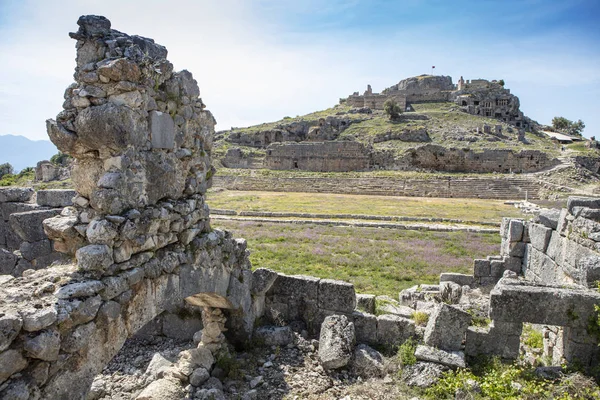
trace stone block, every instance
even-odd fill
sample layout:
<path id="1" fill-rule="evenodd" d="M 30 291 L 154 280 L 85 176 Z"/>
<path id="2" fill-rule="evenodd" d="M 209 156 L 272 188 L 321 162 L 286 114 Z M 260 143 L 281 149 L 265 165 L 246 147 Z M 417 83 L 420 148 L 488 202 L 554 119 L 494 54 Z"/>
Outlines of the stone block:
<path id="1" fill-rule="evenodd" d="M 455 273 L 442 273 L 440 276 L 440 282 L 452 282 L 456 283 L 461 286 L 465 286 L 465 285 L 469 286 L 473 284 L 474 280 L 474 276 L 465 274 Z"/>
<path id="2" fill-rule="evenodd" d="M 460 350 L 465 334 L 467 328 L 471 321 L 471 315 L 456 307 L 443 303 L 439 304 L 430 316 L 424 334 L 424 341 L 427 345 L 450 351 Z"/>
<path id="3" fill-rule="evenodd" d="M 260 327 L 254 331 L 254 336 L 258 341 L 267 346 L 286 346 L 289 344 L 294 342 L 294 335 L 292 329 L 288 326 L 279 327 L 273 326 L 264 326 Z"/>
<path id="4" fill-rule="evenodd" d="M 377 317 L 377 342 L 382 345 L 389 346 L 398 346 L 415 334 L 415 324 L 413 320 L 390 314 L 386 314 Z"/>
<path id="5" fill-rule="evenodd" d="M 13 271 L 17 263 L 18 259 L 16 255 L 9 251 L 5 249 L 0 248 L 0 275 L 10 275 Z"/>
<path id="6" fill-rule="evenodd" d="M 346 313 L 352 313 L 356 306 L 356 296 L 353 284 L 347 282 L 327 279 L 322 279 L 319 281 L 318 306 L 319 308 Z"/>
<path id="7" fill-rule="evenodd" d="M 491 265 L 489 260 L 481 259 L 475 259 L 474 261 L 473 268 L 474 276 L 475 278 L 484 277 L 489 277 L 491 274 Z"/>
<path id="8" fill-rule="evenodd" d="M 585 328 L 589 320 L 595 313 L 594 306 L 600 303 L 600 293 L 593 291 L 576 288 L 567 288 L 560 286 L 540 285 L 528 284 L 515 279 L 502 279 L 490 293 L 490 318 L 495 321 L 506 322 L 527 322 L 537 324 L 554 325 L 581 328 Z"/>
<path id="9" fill-rule="evenodd" d="M 593 209 L 600 209 L 600 198 L 584 197 L 572 196 L 568 198 L 567 204 L 567 208 L 570 213 L 574 213 L 573 212 L 574 207 L 585 207 Z"/>
<path id="10" fill-rule="evenodd" d="M 113 255 L 111 249 L 105 245 L 88 245 L 77 250 L 76 257 L 79 268 L 85 271 L 92 271 L 96 270 L 101 271 L 109 267 L 113 262 Z"/>
<path id="11" fill-rule="evenodd" d="M 567 239 L 563 238 L 557 231 L 553 231 L 547 248 L 546 253 L 551 259 L 560 264 L 562 264 L 563 260 L 563 248 Z"/>
<path id="12" fill-rule="evenodd" d="M 341 368 L 348 364 L 352 357 L 355 341 L 354 323 L 345 316 L 334 315 L 328 317 L 323 321 L 320 332 L 319 341 L 319 349 L 318 353 L 321 364 L 327 370 Z"/>
<path id="13" fill-rule="evenodd" d="M 76 196 L 76 192 L 74 190 L 66 189 L 51 189 L 49 190 L 38 190 L 36 203 L 41 206 L 45 206 L 55 208 L 60 208 L 73 205 L 72 199 Z"/>
<path id="14" fill-rule="evenodd" d="M 41 208 L 39 205 L 31 203 L 0 203 L 0 209 L 2 212 L 2 217 L 5 221 L 9 221 L 10 214 L 37 210 Z"/>
<path id="15" fill-rule="evenodd" d="M 465 354 L 461 351 L 446 351 L 432 347 L 423 345 L 418 345 L 414 355 L 418 360 L 436 363 L 452 368 L 466 368 L 465 359 Z"/>
<path id="16" fill-rule="evenodd" d="M 178 340 L 192 340 L 194 334 L 202 328 L 202 321 L 200 315 L 181 315 L 165 312 L 162 316 L 162 334 L 167 337 Z"/>
<path id="17" fill-rule="evenodd" d="M 551 229 L 539 224 L 532 223 L 528 225 L 530 238 L 531 243 L 534 248 L 542 252 L 546 251 L 552 233 Z"/>
<path id="18" fill-rule="evenodd" d="M 6 243 L 7 229 L 9 229 L 8 223 L 3 220 L 0 214 L 0 247 L 5 249 Z"/>
<path id="19" fill-rule="evenodd" d="M 315 301 L 318 299 L 319 278 L 309 276 L 297 275 L 292 276 L 290 275 L 279 274 L 268 293 L 276 294 L 280 296 L 301 299 L 309 299 Z"/>
<path id="20" fill-rule="evenodd" d="M 16 310 L 7 309 L 3 309 L 0 315 L 0 352 L 1 352 L 7 349 L 20 332 L 23 322 L 21 317 Z"/>
<path id="21" fill-rule="evenodd" d="M 254 270 L 252 275 L 252 286 L 251 290 L 253 295 L 262 295 L 266 294 L 273 284 L 277 278 L 278 274 L 274 271 L 264 268 L 259 268 Z"/>
<path id="22" fill-rule="evenodd" d="M 600 282 L 600 255 L 590 255 L 582 258 L 578 260 L 576 269 L 580 272 L 580 276 L 579 283 L 587 286 L 591 288 L 595 288 L 599 280 Z"/>
<path id="23" fill-rule="evenodd" d="M 372 314 L 355 311 L 352 315 L 353 320 L 355 329 L 356 340 L 358 344 L 359 343 L 376 344 L 378 339 L 377 334 L 377 317 Z"/>
<path id="24" fill-rule="evenodd" d="M 482 355 L 491 356 L 499 356 L 504 359 L 513 360 L 517 358 L 519 354 L 520 344 L 520 332 L 516 335 L 511 335 L 505 334 L 491 327 L 469 327 L 466 332 L 465 353 L 469 356 L 474 357 Z"/>
<path id="25" fill-rule="evenodd" d="M 0 203 L 13 202 L 26 202 L 30 201 L 34 193 L 33 188 L 9 187 L 0 188 Z"/>
<path id="26" fill-rule="evenodd" d="M 20 247 L 20 251 L 22 256 L 29 261 L 33 261 L 33 260 L 38 258 L 49 254 L 52 252 L 52 248 L 50 240 L 45 239 L 35 242 L 23 242 Z"/>
<path id="27" fill-rule="evenodd" d="M 524 255 L 525 249 L 527 244 L 523 242 L 511 242 L 513 243 L 509 243 L 506 255 L 513 257 L 517 257 L 522 258 Z"/>
<path id="28" fill-rule="evenodd" d="M 175 129 L 175 125 L 172 118 L 168 113 L 164 113 L 157 111 L 151 111 L 149 114 L 152 147 L 158 149 L 174 149 Z"/>
<path id="29" fill-rule="evenodd" d="M 523 239 L 524 225 L 522 220 L 511 219 L 509 223 L 508 230 L 508 234 L 507 238 L 509 242 L 518 242 L 522 240 Z"/>
<path id="30" fill-rule="evenodd" d="M 492 260 L 490 263 L 490 276 L 493 277 L 497 278 L 501 277 L 505 269 L 505 261 L 503 260 Z"/>
<path id="31" fill-rule="evenodd" d="M 60 210 L 54 209 L 52 210 L 40 210 L 17 213 L 11 214 L 9 220 L 13 231 L 18 234 L 21 239 L 28 242 L 35 242 L 47 239 L 42 223 L 45 219 L 53 217 L 60 214 Z"/>
<path id="32" fill-rule="evenodd" d="M 535 221 L 551 229 L 556 230 L 558 226 L 558 224 L 560 217 L 560 209 L 543 209 L 537 217 Z"/>
<path id="33" fill-rule="evenodd" d="M 560 212 L 557 226 L 557 230 L 561 236 L 566 236 L 568 228 L 568 224 L 570 219 L 573 218 L 569 213 L 567 209 L 563 208 Z"/>
<path id="34" fill-rule="evenodd" d="M 356 300 L 357 304 L 356 309 L 362 311 L 372 314 L 376 313 L 375 312 L 375 300 L 376 296 L 371 294 L 356 294 Z"/>

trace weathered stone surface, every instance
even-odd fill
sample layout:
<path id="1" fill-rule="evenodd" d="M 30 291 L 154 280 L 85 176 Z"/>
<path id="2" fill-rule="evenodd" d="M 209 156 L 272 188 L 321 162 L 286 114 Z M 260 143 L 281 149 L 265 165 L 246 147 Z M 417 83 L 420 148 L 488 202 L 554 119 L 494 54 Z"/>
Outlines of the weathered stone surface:
<path id="1" fill-rule="evenodd" d="M 352 356 L 355 340 L 354 324 L 344 315 L 333 315 L 325 318 L 321 326 L 319 342 L 319 359 L 324 369 L 334 369 L 342 367 L 348 364 Z"/>
<path id="2" fill-rule="evenodd" d="M 355 348 L 352 363 L 352 368 L 357 374 L 366 379 L 374 377 L 381 377 L 384 372 L 384 361 L 382 356 L 379 352 L 364 344 L 360 344 Z"/>
<path id="3" fill-rule="evenodd" d="M 5 275 L 11 274 L 19 258 L 14 254 L 6 249 L 0 248 L 0 275 Z"/>
<path id="4" fill-rule="evenodd" d="M 592 209 L 600 209 L 600 198 L 582 197 L 573 196 L 568 198 L 567 204 L 567 208 L 569 212 L 573 212 L 574 207 L 586 207 Z"/>
<path id="5" fill-rule="evenodd" d="M 157 111 L 151 111 L 149 115 L 150 121 L 151 140 L 153 148 L 164 149 L 174 149 L 175 129 L 175 125 L 172 118 L 168 113 L 164 113 Z"/>
<path id="6" fill-rule="evenodd" d="M 319 281 L 319 289 L 318 304 L 319 308 L 346 313 L 350 313 L 355 309 L 356 303 L 356 296 L 354 288 L 354 285 L 346 282 L 327 279 L 323 279 Z"/>
<path id="7" fill-rule="evenodd" d="M 549 243 L 552 231 L 551 229 L 539 224 L 529 224 L 528 226 L 531 243 L 534 248 L 542 252 L 545 252 Z"/>
<path id="8" fill-rule="evenodd" d="M 376 306 L 375 300 L 376 296 L 368 294 L 356 294 L 356 301 L 357 303 L 356 308 L 361 311 L 372 314 L 376 313 L 375 312 L 375 304 Z"/>
<path id="9" fill-rule="evenodd" d="M 99 220 L 94 220 L 89 223 L 86 232 L 86 236 L 88 240 L 91 244 L 111 244 L 118 235 L 118 231 L 117 230 L 112 223 L 105 219 L 101 219 Z"/>
<path id="10" fill-rule="evenodd" d="M 47 361 L 57 361 L 60 348 L 60 335 L 58 331 L 54 330 L 46 330 L 35 336 L 30 338 L 27 338 L 24 343 L 24 349 L 30 357 Z"/>
<path id="11" fill-rule="evenodd" d="M 196 368 L 192 374 L 189 378 L 190 384 L 194 386 L 198 387 L 200 386 L 210 378 L 210 375 L 208 371 L 204 368 Z"/>
<path id="12" fill-rule="evenodd" d="M 77 250 L 76 257 L 79 268 L 86 271 L 101 271 L 109 267 L 113 262 L 113 254 L 109 247 L 105 245 L 88 245 Z"/>
<path id="13" fill-rule="evenodd" d="M 509 360 L 514 360 L 519 356 L 520 346 L 520 338 L 522 331 L 522 323 L 509 323 L 494 321 L 490 327 L 469 327 L 467 331 L 465 351 L 466 354 L 473 357 L 481 355 L 499 356 L 504 359 Z"/>
<path id="14" fill-rule="evenodd" d="M 507 238 L 509 242 L 516 242 L 521 241 L 523 237 L 524 227 L 523 222 L 519 220 L 513 219 L 511 219 L 508 226 L 508 234 Z"/>
<path id="15" fill-rule="evenodd" d="M 20 250 L 22 257 L 29 261 L 31 261 L 39 257 L 50 254 L 52 252 L 52 248 L 51 243 L 48 239 L 38 241 L 34 242 L 23 242 L 20 247 L 19 251 Z"/>
<path id="16" fill-rule="evenodd" d="M 453 282 L 461 286 L 467 285 L 468 286 L 472 285 L 474 281 L 473 275 L 462 274 L 458 273 L 441 273 L 440 276 L 440 282 L 444 282 L 446 281 Z"/>
<path id="17" fill-rule="evenodd" d="M 154 379 L 162 378 L 165 372 L 171 368 L 174 364 L 159 353 L 155 353 L 151 360 L 146 369 L 145 374 Z"/>
<path id="18" fill-rule="evenodd" d="M 551 229 L 556 230 L 558 226 L 558 222 L 560 217 L 560 209 L 543 209 L 540 213 L 537 218 L 537 222 L 538 222 L 547 227 Z"/>
<path id="19" fill-rule="evenodd" d="M 139 80 L 140 76 L 140 70 L 137 64 L 134 62 L 125 58 L 121 58 L 114 60 L 108 60 L 98 67 L 98 74 L 117 82 L 120 81 L 126 81 L 135 82 Z"/>
<path id="20" fill-rule="evenodd" d="M 424 345 L 418 345 L 414 356 L 419 360 L 436 363 L 452 368 L 466 368 L 464 352 L 458 351 L 454 351 L 450 352 Z"/>
<path id="21" fill-rule="evenodd" d="M 377 317 L 372 314 L 355 311 L 352 315 L 355 328 L 355 333 L 356 341 L 359 343 L 375 344 L 378 343 L 377 326 Z"/>
<path id="22" fill-rule="evenodd" d="M 27 365 L 27 361 L 18 350 L 14 350 L 10 349 L 0 353 L 0 384 L 7 380 L 11 376 L 16 373 L 24 369 Z"/>
<path id="23" fill-rule="evenodd" d="M 451 351 L 460 350 L 462 346 L 462 342 L 466 331 L 471 321 L 471 316 L 467 313 L 456 307 L 443 303 L 439 305 L 430 316 L 425 330 L 424 339 L 425 344 L 445 350 Z"/>
<path id="24" fill-rule="evenodd" d="M 9 187 L 0 188 L 0 203 L 13 202 L 26 202 L 30 201 L 34 193 L 33 188 Z"/>
<path id="25" fill-rule="evenodd" d="M 33 332 L 41 330 L 53 324 L 57 319 L 57 314 L 56 310 L 52 307 L 48 307 L 39 309 L 34 308 L 30 308 L 20 311 L 21 316 L 23 320 L 23 329 L 29 332 Z"/>
<path id="26" fill-rule="evenodd" d="M 412 320 L 398 316 L 386 314 L 377 317 L 377 342 L 389 346 L 396 346 L 401 344 L 415 334 L 415 324 Z"/>
<path id="27" fill-rule="evenodd" d="M 0 352 L 1 352 L 7 349 L 16 337 L 20 331 L 23 323 L 21 316 L 13 309 L 2 309 L 0 312 Z"/>
<path id="28" fill-rule="evenodd" d="M 45 206 L 54 208 L 58 208 L 73 205 L 72 200 L 76 193 L 74 190 L 66 189 L 49 189 L 45 190 L 38 190 L 36 194 L 36 200 L 37 204 L 41 206 Z"/>
<path id="29" fill-rule="evenodd" d="M 263 268 L 259 268 L 253 271 L 253 275 L 252 286 L 251 290 L 253 295 L 264 295 L 271 287 L 277 278 L 277 273 L 269 269 Z"/>
<path id="30" fill-rule="evenodd" d="M 78 297 L 87 297 L 92 296 L 96 294 L 104 288 L 104 284 L 100 281 L 94 280 L 91 280 L 83 282 L 69 284 L 59 288 L 55 293 L 56 297 L 60 299 L 68 299 Z"/>
<path id="31" fill-rule="evenodd" d="M 409 386 L 413 386 L 421 388 L 426 388 L 435 384 L 442 376 L 443 372 L 447 371 L 448 368 L 439 364 L 428 362 L 418 362 L 413 365 L 405 366 L 402 370 L 402 380 Z"/>
<path id="32" fill-rule="evenodd" d="M 202 328 L 202 322 L 200 316 L 195 316 L 189 315 L 181 316 L 171 313 L 163 314 L 163 327 L 162 332 L 164 336 L 179 340 L 189 340 L 193 338 L 194 334 Z"/>
<path id="33" fill-rule="evenodd" d="M 136 400 L 169 400 L 184 398 L 184 391 L 180 381 L 173 378 L 164 378 L 151 382 L 136 398 Z"/>
<path id="34" fill-rule="evenodd" d="M 254 336 L 258 341 L 263 343 L 268 346 L 285 346 L 289 344 L 294 342 L 294 337 L 293 332 L 289 326 L 278 327 L 272 326 L 263 326 L 255 330 Z"/>
<path id="35" fill-rule="evenodd" d="M 22 240 L 29 242 L 37 242 L 46 239 L 42 223 L 45 219 L 53 217 L 59 214 L 61 210 L 38 210 L 11 214 L 9 220 L 13 231 L 19 235 Z"/>

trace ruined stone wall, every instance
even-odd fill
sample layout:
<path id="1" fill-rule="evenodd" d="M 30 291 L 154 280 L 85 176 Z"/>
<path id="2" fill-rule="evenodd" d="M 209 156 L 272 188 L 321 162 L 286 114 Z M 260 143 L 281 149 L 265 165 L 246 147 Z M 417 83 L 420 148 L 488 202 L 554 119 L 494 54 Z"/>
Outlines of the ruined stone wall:
<path id="1" fill-rule="evenodd" d="M 350 96 L 344 101 L 349 105 L 353 107 L 360 108 L 368 108 L 374 110 L 384 110 L 384 103 L 389 99 L 393 99 L 400 106 L 402 110 L 406 109 L 407 100 L 405 95 L 398 93 L 392 93 L 390 94 L 375 94 L 353 95 Z"/>
<path id="2" fill-rule="evenodd" d="M 292 170 L 296 169 L 309 171 L 330 172 L 358 171 L 368 169 L 369 165 L 369 156 L 367 151 L 361 143 L 352 141 L 342 141 L 336 142 L 331 141 L 327 142 L 283 143 L 271 144 L 267 149 L 267 154 L 265 160 L 265 164 L 267 168 L 279 170 Z"/>
<path id="3" fill-rule="evenodd" d="M 64 207 L 72 204 L 71 200 L 75 193 L 73 190 L 40 190 L 36 193 L 32 188 L 1 188 L 0 193 L 0 208 L 2 215 L 0 222 L 0 274 L 6 274 L 20 277 L 24 271 L 44 268 L 54 262 L 62 259 L 61 255 L 53 250 L 52 243 L 43 230 L 42 223 L 44 219 L 58 215 Z"/>
<path id="4" fill-rule="evenodd" d="M 54 243 L 54 249 L 71 257 L 71 262 L 36 271 L 27 271 L 22 278 L 0 275 L 0 398 L 84 398 L 94 377 L 117 353 L 126 339 L 163 312 L 180 310 L 185 301 L 201 309 L 211 329 L 204 329 L 199 352 L 218 351 L 224 338 L 221 327 L 225 318 L 213 321 L 217 308 L 226 310 L 230 341 L 248 340 L 253 326 L 251 289 L 252 277 L 244 240 L 235 240 L 229 233 L 211 229 L 204 195 L 213 173 L 210 157 L 215 121 L 200 99 L 197 83 L 188 71 L 174 73 L 165 48 L 151 39 L 129 35 L 111 29 L 110 21 L 100 16 L 83 16 L 78 20 L 79 31 L 70 35 L 77 41 L 76 82 L 67 89 L 62 111 L 55 120 L 47 120 L 48 134 L 59 150 L 74 157 L 73 182 L 77 193 L 71 206 L 44 220 L 43 231 Z"/>
<path id="5" fill-rule="evenodd" d="M 342 178 L 304 177 L 300 178 L 286 177 L 238 176 L 225 176 L 213 177 L 215 186 L 233 190 L 241 190 L 248 191 L 257 190 L 289 192 L 302 192 L 364 194 L 394 196 L 464 198 L 517 199 L 535 199 L 539 198 L 538 192 L 544 188 L 540 182 L 516 177 L 483 177 L 479 178 L 445 177 L 426 179 L 415 179 L 405 178 L 401 179 L 384 177 L 358 178 Z"/>
<path id="6" fill-rule="evenodd" d="M 449 172 L 472 172 L 481 173 L 496 172 L 507 173 L 511 172 L 518 173 L 534 172 L 558 164 L 557 160 L 548 158 L 547 154 L 536 150 L 523 150 L 517 153 L 511 150 L 495 149 L 485 149 L 481 152 L 468 149 L 449 149 L 436 145 L 429 144 L 410 150 L 407 155 L 400 162 L 414 167 Z"/>

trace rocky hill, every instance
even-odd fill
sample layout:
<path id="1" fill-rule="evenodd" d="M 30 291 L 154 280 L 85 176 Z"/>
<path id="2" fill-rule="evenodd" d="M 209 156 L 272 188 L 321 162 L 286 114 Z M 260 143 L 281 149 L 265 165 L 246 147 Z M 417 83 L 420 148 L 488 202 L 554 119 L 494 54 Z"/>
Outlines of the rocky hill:
<path id="1" fill-rule="evenodd" d="M 49 140 L 40 140 L 34 141 L 22 136 L 10 135 L 0 135 L 0 164 L 7 162 L 11 164 L 17 172 L 27 167 L 35 167 L 37 162 L 43 160 L 47 160 L 59 151 L 55 147 Z"/>

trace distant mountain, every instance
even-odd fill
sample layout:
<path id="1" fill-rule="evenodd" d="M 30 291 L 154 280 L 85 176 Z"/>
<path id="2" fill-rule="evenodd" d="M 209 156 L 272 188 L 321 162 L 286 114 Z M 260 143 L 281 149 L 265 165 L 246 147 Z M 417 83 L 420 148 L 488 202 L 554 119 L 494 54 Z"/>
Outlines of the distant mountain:
<path id="1" fill-rule="evenodd" d="M 0 165 L 7 162 L 11 164 L 16 172 L 28 167 L 35 167 L 38 161 L 50 159 L 54 154 L 59 153 L 54 144 L 47 140 L 40 140 L 34 141 L 22 136 L 10 135 L 0 135 Z"/>

